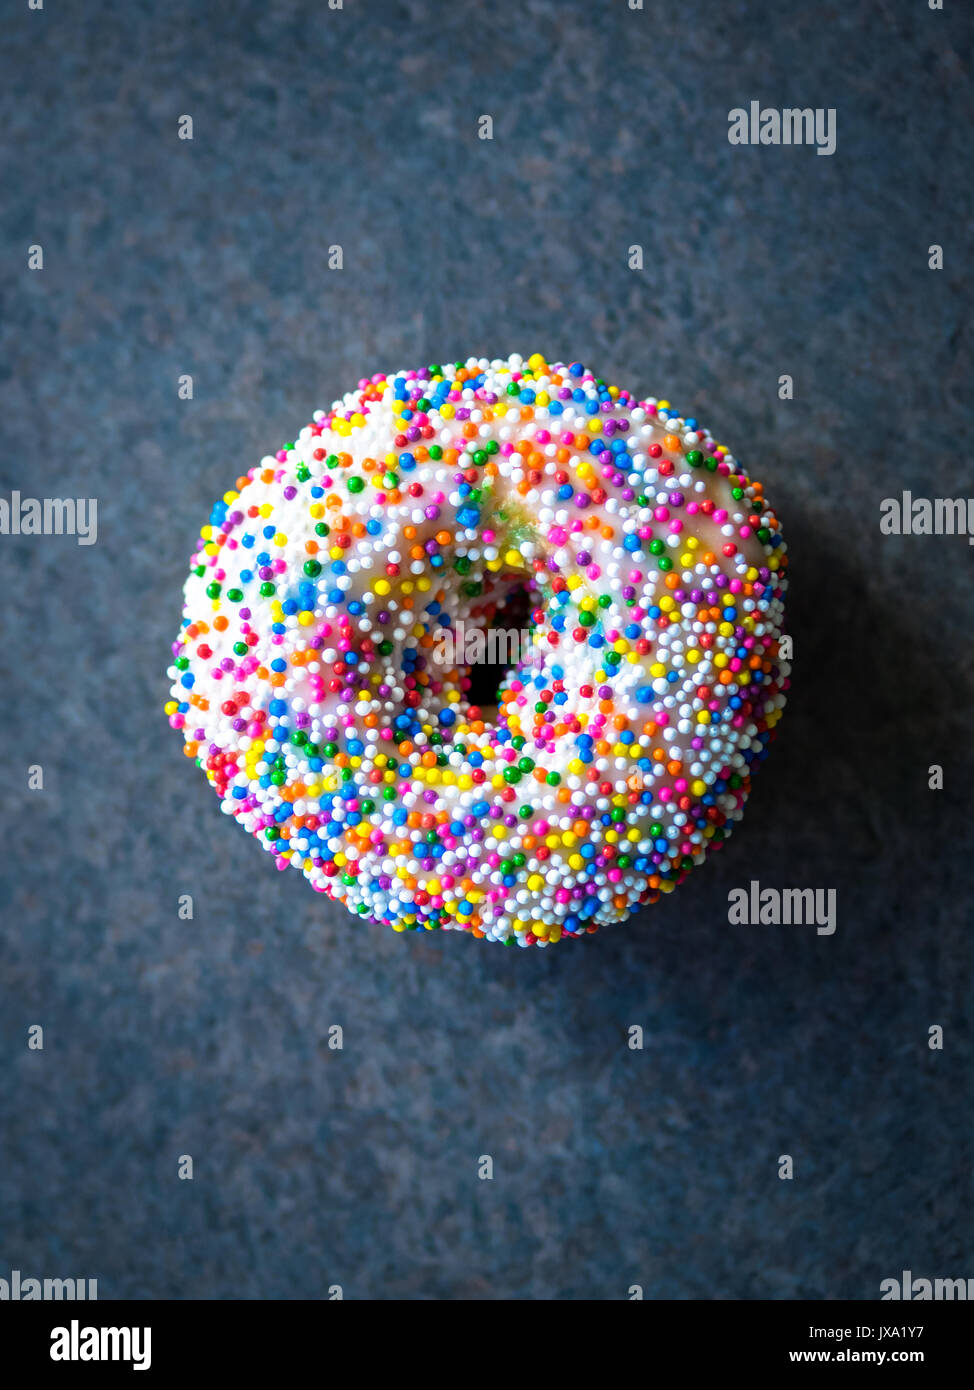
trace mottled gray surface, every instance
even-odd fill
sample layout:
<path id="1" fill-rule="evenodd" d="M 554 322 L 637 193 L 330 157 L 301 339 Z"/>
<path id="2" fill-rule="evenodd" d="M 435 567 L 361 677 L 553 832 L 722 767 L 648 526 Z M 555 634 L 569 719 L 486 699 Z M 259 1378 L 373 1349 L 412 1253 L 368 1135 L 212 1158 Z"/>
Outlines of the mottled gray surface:
<path id="1" fill-rule="evenodd" d="M 346 0 L 343 11 L 284 3 L 112 3 L 8 9 L 2 75 L 2 492 L 99 497 L 99 544 L 0 536 L 4 593 L 4 850 L 0 1020 L 0 1273 L 97 1276 L 102 1297 L 318 1297 L 335 1282 L 352 1298 L 621 1298 L 635 1282 L 651 1297 L 875 1297 L 889 1275 L 972 1276 L 970 814 L 972 551 L 962 538 L 881 538 L 879 500 L 906 487 L 930 497 L 970 493 L 970 27 L 961 3 L 695 3 L 535 0 L 519 5 Z M 186 558 L 214 496 L 367 370 L 535 348 L 588 361 L 604 375 L 697 413 L 765 481 L 793 546 L 794 698 L 741 830 L 724 853 L 658 909 L 590 941 L 530 952 L 355 926 L 226 821 L 161 714 Z M 838 888 L 839 931 L 727 926 L 727 890 L 754 877 L 766 884 Z M 837 108 L 838 152 L 729 146 L 726 113 L 749 102 Z M 176 1181 L 177 1155 L 194 1155 L 195 1181 Z M 44 765 L 45 791 L 25 790 L 29 763 Z M 927 766 L 944 764 L 945 790 L 927 790 Z M 779 374 L 795 376 L 795 400 L 777 400 Z M 196 897 L 196 920 L 177 919 L 182 892 Z M 24 1045 L 32 1023 L 45 1026 L 43 1053 Z M 927 269 L 929 244 L 945 246 L 944 271 Z M 44 271 L 25 269 L 32 243 L 44 245 Z M 629 1025 L 646 1029 L 645 1050 L 626 1049 Z M 477 1181 L 477 1156 L 490 1153 L 495 1180 Z M 189 372 L 196 399 L 177 400 L 176 378 Z M 797 1177 L 779 1182 L 776 1158 L 788 1152 Z M 926 1047 L 931 1024 L 945 1027 L 944 1051 Z M 493 115 L 495 140 L 476 139 L 482 113 Z M 627 269 L 633 243 L 645 247 L 645 271 Z M 332 243 L 345 247 L 345 269 L 327 270 Z M 332 1023 L 344 1027 L 344 1052 L 326 1047 Z M 193 142 L 176 139 L 182 113 L 195 121 Z"/>

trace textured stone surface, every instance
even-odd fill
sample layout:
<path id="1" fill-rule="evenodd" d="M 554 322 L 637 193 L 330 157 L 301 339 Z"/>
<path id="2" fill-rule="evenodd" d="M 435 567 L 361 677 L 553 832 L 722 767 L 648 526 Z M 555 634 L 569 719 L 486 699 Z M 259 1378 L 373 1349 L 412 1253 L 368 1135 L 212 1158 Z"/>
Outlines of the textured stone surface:
<path id="1" fill-rule="evenodd" d="M 0 491 L 99 497 L 99 544 L 0 536 L 5 593 L 0 1081 L 0 1272 L 98 1277 L 102 1297 L 314 1297 L 340 1282 L 347 1297 L 621 1298 L 637 1282 L 649 1297 L 876 1297 L 884 1276 L 971 1274 L 970 812 L 972 552 L 962 538 L 881 538 L 878 502 L 905 487 L 931 497 L 970 493 L 969 172 L 969 24 L 960 5 L 682 4 L 529 0 L 520 7 L 346 0 L 343 11 L 287 4 L 119 4 L 15 12 L 4 33 Z M 607 376 L 693 411 L 765 481 L 793 547 L 794 698 L 743 825 L 728 848 L 673 897 L 621 930 L 533 953 L 361 928 L 272 865 L 220 812 L 160 713 L 185 561 L 214 496 L 364 372 L 469 354 L 538 350 L 585 359 Z M 727 926 L 727 890 L 754 877 L 769 885 L 838 888 L 839 930 Z M 750 102 L 837 108 L 838 151 L 729 146 L 727 112 Z M 44 793 L 25 791 L 27 763 L 45 766 Z M 177 919 L 176 895 L 195 896 L 195 921 Z M 29 244 L 44 245 L 44 271 L 24 269 Z M 45 1051 L 25 1048 L 27 1025 L 40 1022 Z M 777 400 L 779 374 L 795 376 L 795 400 Z M 794 1155 L 795 1181 L 776 1178 L 780 1153 Z M 194 1155 L 195 1181 L 175 1179 L 182 1153 Z M 177 400 L 179 374 L 194 375 L 195 400 Z M 494 1181 L 477 1181 L 478 1155 L 494 1156 Z M 931 763 L 944 764 L 945 790 L 926 789 Z M 932 242 L 945 245 L 946 269 L 926 268 Z M 944 1052 L 927 1050 L 929 1025 L 945 1027 Z M 479 115 L 493 115 L 494 141 L 477 140 Z M 631 1023 L 647 1034 L 643 1052 L 626 1049 Z M 193 115 L 194 141 L 176 139 L 182 113 Z M 344 1052 L 326 1047 L 332 1023 L 344 1027 Z M 627 269 L 627 247 L 639 243 L 646 269 Z M 344 246 L 344 270 L 326 268 L 333 243 Z"/>

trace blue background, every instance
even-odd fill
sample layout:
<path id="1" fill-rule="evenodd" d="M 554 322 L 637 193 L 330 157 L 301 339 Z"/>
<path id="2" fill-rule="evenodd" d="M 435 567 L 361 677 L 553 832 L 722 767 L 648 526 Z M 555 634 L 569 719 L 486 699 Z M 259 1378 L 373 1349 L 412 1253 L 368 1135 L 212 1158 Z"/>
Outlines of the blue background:
<path id="1" fill-rule="evenodd" d="M 905 488 L 932 498 L 971 493 L 971 23 L 960 3 L 686 3 L 470 2 L 141 4 L 10 5 L 0 88 L 3 186 L 0 471 L 3 495 L 98 496 L 99 542 L 1 536 L 4 863 L 0 952 L 0 1274 L 97 1277 L 101 1297 L 321 1297 L 337 1283 L 349 1298 L 624 1298 L 634 1282 L 651 1298 L 877 1298 L 884 1277 L 971 1277 L 971 1103 L 971 620 L 973 552 L 962 537 L 881 537 L 879 502 Z M 698 416 L 766 483 L 793 550 L 794 696 L 741 828 L 725 851 L 659 907 L 585 942 L 532 952 L 364 927 L 315 896 L 226 820 L 161 713 L 186 561 L 213 499 L 366 372 L 513 351 L 583 359 L 604 376 Z M 838 931 L 727 925 L 727 891 L 747 881 L 838 890 Z M 836 108 L 838 150 L 730 146 L 727 111 L 749 104 Z M 176 1180 L 178 1155 L 194 1156 L 195 1181 Z M 25 789 L 31 763 L 44 765 L 44 792 Z M 27 246 L 44 246 L 44 271 L 26 270 Z M 194 921 L 177 918 L 180 893 L 195 897 Z M 25 1047 L 33 1023 L 46 1029 L 42 1053 Z M 494 1157 L 494 1181 L 477 1180 L 479 1155 Z M 180 374 L 193 374 L 194 400 L 176 398 Z M 794 1156 L 795 1180 L 778 1180 L 781 1153 Z M 327 1049 L 329 1025 L 344 1028 L 344 1051 Z M 782 373 L 794 376 L 794 401 L 777 399 Z M 176 138 L 180 115 L 193 115 L 194 140 Z M 626 1047 L 631 1024 L 646 1030 L 642 1052 Z M 928 269 L 930 244 L 944 246 L 945 269 Z M 944 790 L 927 789 L 932 763 L 944 766 Z M 328 270 L 329 245 L 344 247 L 344 269 Z M 493 116 L 494 140 L 476 138 L 481 114 Z M 926 1045 L 933 1024 L 946 1030 L 942 1053 Z"/>

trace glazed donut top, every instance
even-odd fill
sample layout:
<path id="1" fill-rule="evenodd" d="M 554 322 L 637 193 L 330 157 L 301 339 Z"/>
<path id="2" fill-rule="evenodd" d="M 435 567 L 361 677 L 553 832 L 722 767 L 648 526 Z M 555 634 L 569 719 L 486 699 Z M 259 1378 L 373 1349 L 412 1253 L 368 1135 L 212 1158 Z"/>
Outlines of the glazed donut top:
<path id="1" fill-rule="evenodd" d="M 639 400 L 584 368 L 516 355 L 374 375 L 243 476 L 215 507 L 191 562 L 167 712 L 228 812 L 275 856 L 360 917 L 404 929 L 463 929 L 478 937 L 530 946 L 588 933 L 671 891 L 731 832 L 785 701 L 790 666 L 779 656 L 787 549 L 761 488 L 701 425 L 654 398 Z M 476 633 L 502 622 L 511 595 L 527 590 L 533 633 L 530 650 L 504 680 L 495 716 L 471 705 L 469 669 L 442 638 L 461 623 Z"/>

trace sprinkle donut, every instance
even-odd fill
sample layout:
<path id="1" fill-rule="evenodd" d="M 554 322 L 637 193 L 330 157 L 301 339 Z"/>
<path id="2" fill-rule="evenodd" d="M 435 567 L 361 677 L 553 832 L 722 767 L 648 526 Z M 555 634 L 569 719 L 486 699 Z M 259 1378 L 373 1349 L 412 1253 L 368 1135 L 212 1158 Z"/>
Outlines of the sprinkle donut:
<path id="1" fill-rule="evenodd" d="M 538 353 L 375 374 L 242 476 L 214 507 L 192 557 L 166 712 L 229 815 L 260 841 L 282 870 L 291 867 L 356 916 L 400 931 L 446 929 L 524 947 L 590 934 L 670 892 L 726 840 L 742 811 L 785 704 L 790 668 L 781 651 L 787 557 L 776 517 L 741 464 L 696 421 L 653 398 L 640 400 L 575 362 L 550 364 Z M 472 704 L 468 648 L 445 638 L 502 626 L 516 595 L 529 606 L 530 646 L 503 678 L 495 711 Z"/>

